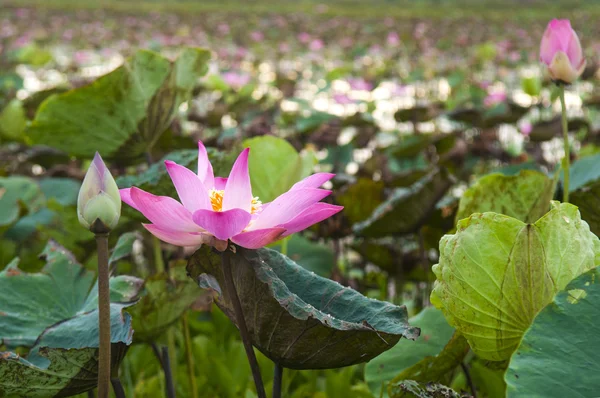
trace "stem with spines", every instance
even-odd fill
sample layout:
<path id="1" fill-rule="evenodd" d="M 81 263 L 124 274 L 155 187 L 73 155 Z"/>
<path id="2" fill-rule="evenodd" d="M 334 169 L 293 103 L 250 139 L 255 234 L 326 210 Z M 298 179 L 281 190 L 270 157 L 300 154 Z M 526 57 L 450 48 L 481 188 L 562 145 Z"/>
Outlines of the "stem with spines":
<path id="1" fill-rule="evenodd" d="M 96 234 L 97 249 L 98 255 L 98 296 L 99 318 L 99 356 L 98 379 L 98 398 L 109 398 L 111 362 L 111 351 L 110 296 L 109 284 L 108 247 L 108 234 Z"/>
<path id="2" fill-rule="evenodd" d="M 225 285 L 230 297 L 231 303 L 233 307 L 236 319 L 236 321 L 248 359 L 254 380 L 257 392 L 258 398 L 267 398 L 262 380 L 259 366 L 255 354 L 244 316 L 242 307 L 235 285 L 228 253 L 226 251 L 221 254 L 223 272 L 225 280 Z"/>

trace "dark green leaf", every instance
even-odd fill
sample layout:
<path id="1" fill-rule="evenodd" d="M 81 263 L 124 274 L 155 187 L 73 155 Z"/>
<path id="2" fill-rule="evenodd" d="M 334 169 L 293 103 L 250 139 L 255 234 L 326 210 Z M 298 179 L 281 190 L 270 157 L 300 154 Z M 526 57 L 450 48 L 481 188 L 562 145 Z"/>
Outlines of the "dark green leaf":
<path id="1" fill-rule="evenodd" d="M 18 260 L 14 261 L 0 273 L 0 340 L 10 347 L 23 346 L 32 346 L 44 330 L 51 326 L 69 319 L 75 323 L 84 318 L 96 315 L 97 293 L 94 283 L 94 274 L 84 269 L 66 250 L 56 243 L 50 241 L 42 254 L 47 263 L 40 273 L 26 274 L 18 268 Z M 113 299 L 112 309 L 119 315 L 122 307 L 134 301 L 141 287 L 141 280 L 124 276 L 111 278 L 111 299 Z M 68 344 L 77 344 L 74 340 L 69 343 L 68 338 L 62 348 L 80 348 Z M 90 338 L 86 335 L 79 338 Z"/>
<path id="2" fill-rule="evenodd" d="M 97 305 L 97 286 L 92 287 L 93 275 L 74 260 L 71 254 L 54 242 L 50 242 L 43 253 L 47 263 L 41 273 L 27 274 L 17 268 L 18 260 L 13 261 L 0 275 L 0 341 L 9 346 L 26 346 L 31 347 L 26 360 L 12 352 L 0 352 L 0 396 L 15 395 L 25 397 L 72 396 L 97 387 L 98 347 L 99 337 Z M 117 368 L 132 340 L 131 316 L 123 312 L 124 308 L 134 304 L 141 287 L 141 280 L 131 277 L 122 276 L 110 279 L 112 363 L 113 369 Z"/>
<path id="3" fill-rule="evenodd" d="M 380 237 L 392 235 L 399 235 L 413 232 L 423 225 L 437 204 L 454 182 L 453 177 L 444 169 L 436 169 L 409 188 L 396 188 L 389 198 L 375 209 L 372 215 L 365 221 L 354 225 L 354 231 L 358 236 L 373 237 Z"/>
<path id="4" fill-rule="evenodd" d="M 38 184 L 32 178 L 17 176 L 10 177 L 0 177 L 0 227 L 9 225 L 17 221 L 23 209 L 29 212 L 33 212 L 40 208 L 44 202 L 44 196 Z"/>
<path id="5" fill-rule="evenodd" d="M 569 176 L 569 191 L 572 192 L 576 191 L 588 184 L 598 181 L 600 178 L 600 154 L 596 155 L 588 156 L 580 159 L 571 165 Z M 561 183 L 564 178 L 564 173 L 561 173 Z"/>
<path id="6" fill-rule="evenodd" d="M 367 219 L 382 202 L 384 198 L 384 183 L 381 181 L 375 181 L 365 178 L 360 178 L 355 183 L 350 185 L 341 193 L 337 197 L 337 202 L 344 207 L 344 215 L 348 218 L 351 223 L 356 223 Z"/>
<path id="7" fill-rule="evenodd" d="M 396 388 L 399 384 L 409 380 L 413 380 L 424 383 L 433 382 L 438 382 L 447 374 L 455 369 L 464 359 L 469 350 L 469 346 L 466 340 L 460 334 L 455 333 L 440 353 L 435 356 L 428 356 L 411 367 L 403 371 L 393 379 L 388 388 L 388 393 L 390 397 L 395 398 L 402 396 Z"/>
<path id="8" fill-rule="evenodd" d="M 392 391 L 393 397 L 413 398 L 461 398 L 462 395 L 448 387 L 440 384 L 426 383 L 421 383 L 411 380 L 405 380 L 394 385 Z"/>
<path id="9" fill-rule="evenodd" d="M 89 85 L 60 94 L 53 95 L 43 102 L 27 132 L 34 142 L 50 146 L 78 156 L 91 157 L 97 150 L 106 156 L 113 156 L 122 148 L 121 154 L 128 158 L 134 157 L 149 149 L 160 135 L 165 131 L 178 109 L 179 104 L 188 98 L 196 79 L 206 72 L 207 51 L 198 49 L 186 49 L 174 63 L 158 54 L 148 51 L 139 51 L 122 66 Z M 126 143 L 128 148 L 122 149 Z"/>
<path id="10" fill-rule="evenodd" d="M 427 356 L 437 355 L 449 341 L 455 331 L 446 321 L 441 311 L 429 306 L 410 319 L 409 323 L 421 329 L 421 335 L 414 343 L 403 339 L 394 347 L 369 362 L 365 367 L 365 379 L 374 395 L 379 397 L 382 387 L 387 394 L 387 385 L 398 373 L 415 364 Z"/>
<path id="11" fill-rule="evenodd" d="M 294 369 L 317 369 L 341 367 L 368 361 L 396 344 L 401 337 L 415 339 L 420 331 L 408 324 L 406 308 L 366 298 L 356 291 L 306 270 L 278 252 L 268 249 L 252 251 L 236 247 L 237 253 L 225 252 L 232 264 L 234 279 L 242 304 L 249 331 L 254 345 L 268 357 L 286 367 Z M 205 246 L 194 254 L 188 264 L 188 273 L 201 287 L 214 289 L 218 294 L 216 303 L 230 318 L 234 320 L 229 293 L 225 287 L 221 265 L 221 257 Z"/>
<path id="12" fill-rule="evenodd" d="M 196 284 L 187 277 L 185 267 L 173 267 L 168 275 L 164 273 L 152 276 L 145 281 L 143 295 L 139 302 L 129 310 L 133 317 L 133 326 L 135 331 L 134 338 L 136 342 L 154 342 L 167 328 L 180 319 L 183 314 L 197 299 L 201 293 Z"/>

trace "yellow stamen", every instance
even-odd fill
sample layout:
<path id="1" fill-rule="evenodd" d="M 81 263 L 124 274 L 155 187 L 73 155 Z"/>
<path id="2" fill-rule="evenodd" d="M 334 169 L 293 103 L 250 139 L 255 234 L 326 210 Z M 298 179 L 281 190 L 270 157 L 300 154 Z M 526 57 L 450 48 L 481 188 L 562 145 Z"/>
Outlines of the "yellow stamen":
<path id="1" fill-rule="evenodd" d="M 209 192 L 210 199 L 213 211 L 219 212 L 222 211 L 223 202 L 224 190 L 220 190 L 211 189 Z M 262 210 L 262 203 L 258 197 L 253 197 L 251 203 L 251 214 L 256 214 Z"/>
<path id="2" fill-rule="evenodd" d="M 224 197 L 224 190 L 217 190 L 213 189 L 209 191 L 209 193 L 210 199 L 213 210 L 218 212 L 222 211 L 223 195 Z"/>
<path id="3" fill-rule="evenodd" d="M 251 214 L 255 214 L 261 211 L 262 209 L 262 203 L 259 199 L 258 197 L 253 197 L 252 201 L 251 202 Z"/>

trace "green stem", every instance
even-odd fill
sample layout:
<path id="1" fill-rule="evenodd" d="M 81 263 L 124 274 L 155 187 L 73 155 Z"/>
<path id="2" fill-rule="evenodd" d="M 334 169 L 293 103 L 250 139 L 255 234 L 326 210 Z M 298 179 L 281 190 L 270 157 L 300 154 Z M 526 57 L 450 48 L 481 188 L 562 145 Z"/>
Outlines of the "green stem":
<path id="1" fill-rule="evenodd" d="M 286 237 L 281 240 L 281 254 L 287 256 L 288 248 L 288 243 L 289 237 Z"/>
<path id="2" fill-rule="evenodd" d="M 156 273 L 159 274 L 169 271 L 165 265 L 162 253 L 161 244 L 160 240 L 152 235 L 152 239 L 153 253 Z M 170 327 L 166 332 L 167 343 L 169 355 L 170 362 L 173 374 L 176 374 L 177 362 L 177 352 L 175 342 L 174 330 Z"/>
<path id="3" fill-rule="evenodd" d="M 568 122 L 566 109 L 565 94 L 565 89 L 564 85 L 561 85 L 560 90 L 560 99 L 562 111 L 562 125 L 564 145 L 565 155 L 563 162 L 564 175 L 563 184 L 563 202 L 568 204 L 569 198 L 569 188 L 570 150 L 568 132 Z"/>
<path id="4" fill-rule="evenodd" d="M 189 325 L 188 316 L 189 312 L 186 312 L 183 316 L 182 323 L 183 321 L 183 328 L 185 343 L 186 357 L 188 370 L 189 386 L 191 393 L 191 398 L 198 398 L 197 385 L 195 377 L 195 373 L 194 368 L 195 368 L 194 361 L 192 353 L 192 347 L 189 329 Z"/>
<path id="5" fill-rule="evenodd" d="M 165 377 L 166 389 L 166 394 L 168 398 L 175 398 L 176 396 L 172 370 L 170 360 L 169 348 L 163 345 L 161 354 L 162 354 L 163 369 Z"/>
<path id="6" fill-rule="evenodd" d="M 260 369 L 255 354 L 244 316 L 242 307 L 235 285 L 231 268 L 229 256 L 227 252 L 223 252 L 221 256 L 222 260 L 222 268 L 225 279 L 225 285 L 230 297 L 231 303 L 233 307 L 237 325 L 239 330 L 250 366 L 254 380 L 257 392 L 258 398 L 266 398 L 266 395 L 260 372 Z"/>
<path id="7" fill-rule="evenodd" d="M 113 388 L 114 393 L 116 397 L 117 398 L 126 398 L 125 392 L 119 378 L 112 378 L 111 381 Z"/>
<path id="8" fill-rule="evenodd" d="M 161 243 L 159 239 L 153 236 L 152 237 L 153 254 L 154 258 L 155 266 L 155 270 L 157 274 L 162 273 L 165 271 L 165 266 L 164 261 L 162 255 Z"/>
<path id="9" fill-rule="evenodd" d="M 98 380 L 98 398 L 108 398 L 110 389 L 111 342 L 110 305 L 109 276 L 108 256 L 109 252 L 108 247 L 108 234 L 96 234 L 97 249 L 98 257 L 98 294 L 99 316 L 99 357 Z"/>

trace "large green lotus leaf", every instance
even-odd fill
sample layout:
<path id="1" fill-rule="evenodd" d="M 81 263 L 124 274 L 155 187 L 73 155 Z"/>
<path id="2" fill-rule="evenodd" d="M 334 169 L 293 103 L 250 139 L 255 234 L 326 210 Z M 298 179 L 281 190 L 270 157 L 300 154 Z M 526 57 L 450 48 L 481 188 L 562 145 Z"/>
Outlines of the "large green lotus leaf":
<path id="1" fill-rule="evenodd" d="M 296 369 L 321 369 L 341 367 L 368 361 L 395 345 L 401 337 L 414 340 L 419 334 L 419 329 L 409 325 L 405 307 L 366 298 L 356 291 L 306 270 L 282 254 L 270 249 L 248 250 L 236 246 L 236 255 L 229 251 L 224 253 L 231 262 L 234 280 L 241 302 L 253 344 L 269 358 L 285 367 Z M 210 288 L 219 293 L 215 303 L 235 322 L 230 298 L 224 282 L 220 255 L 205 246 L 194 254 L 188 264 L 188 273 L 202 288 Z"/>
<path id="2" fill-rule="evenodd" d="M 25 273 L 18 268 L 18 259 L 14 261 L 0 273 L 0 340 L 9 347 L 25 346 L 30 347 L 37 341 L 41 333 L 49 327 L 60 322 L 77 322 L 87 317 L 97 317 L 97 289 L 94 283 L 94 273 L 85 270 L 63 247 L 50 240 L 42 254 L 47 263 L 40 273 Z M 112 307 L 110 312 L 120 315 L 122 306 L 133 303 L 141 288 L 141 280 L 126 276 L 112 277 L 110 281 Z M 61 348 L 80 348 L 62 345 Z"/>
<path id="3" fill-rule="evenodd" d="M 474 213 L 494 212 L 502 214 L 527 222 L 535 222 L 549 210 L 551 201 L 553 197 L 556 183 L 541 172 L 526 170 L 521 170 L 518 175 L 510 176 L 495 173 L 487 175 L 481 178 L 463 194 L 460 200 L 459 207 L 456 217 L 457 221 L 468 217 Z"/>
<path id="4" fill-rule="evenodd" d="M 127 188 L 134 186 L 160 196 L 169 196 L 177 199 L 177 194 L 171 179 L 164 164 L 164 160 L 170 160 L 190 169 L 195 172 L 197 168 L 198 150 L 188 149 L 182 150 L 174 151 L 166 155 L 158 162 L 149 167 L 146 171 L 138 174 L 132 175 L 121 176 L 115 179 L 119 188 Z M 233 163 L 233 159 L 229 156 L 212 148 L 207 148 L 208 156 L 213 166 L 215 176 L 227 177 Z M 130 218 L 141 220 L 145 219 L 140 213 L 129 206 L 123 206 L 122 210 L 124 215 Z"/>
<path id="5" fill-rule="evenodd" d="M 354 232 L 358 235 L 372 238 L 393 235 L 400 235 L 414 232 L 424 223 L 435 208 L 435 206 L 453 184 L 454 178 L 444 169 L 435 169 L 425 177 L 408 188 L 396 188 L 388 199 L 379 205 L 367 220 L 354 225 Z"/>
<path id="6" fill-rule="evenodd" d="M 184 48 L 177 59 L 173 62 L 168 75 L 162 85 L 153 97 L 147 109 L 146 116 L 138 125 L 138 134 L 134 135 L 119 151 L 119 156 L 125 158 L 130 157 L 131 147 L 138 148 L 141 153 L 153 147 L 161 136 L 168 128 L 176 116 L 180 105 L 189 100 L 199 78 L 205 74 L 208 69 L 208 61 L 211 55 L 207 50 L 196 48 Z"/>
<path id="7" fill-rule="evenodd" d="M 418 314 L 410 319 L 409 323 L 421 329 L 421 335 L 414 343 L 402 339 L 397 345 L 369 362 L 365 367 L 364 373 L 365 379 L 374 395 L 379 397 L 382 389 L 387 393 L 387 385 L 398 373 L 422 360 L 425 356 L 437 355 L 449 341 L 455 331 L 446 321 L 441 311 L 433 307 L 427 307 Z"/>
<path id="8" fill-rule="evenodd" d="M 0 396 L 45 397 L 54 396 L 58 397 L 75 395 L 95 388 L 97 384 L 98 348 L 99 338 L 97 304 L 97 286 L 92 287 L 93 274 L 77 264 L 71 255 L 56 243 L 50 241 L 43 253 L 47 263 L 41 273 L 27 274 L 17 268 L 18 260 L 14 260 L 0 275 L 0 341 L 9 346 L 27 346 L 31 348 L 26 359 L 11 352 L 0 352 Z M 130 316 L 122 310 L 135 303 L 141 286 L 141 280 L 131 277 L 122 276 L 110 279 L 112 361 L 113 369 L 117 368 L 132 340 L 133 331 Z"/>
<path id="9" fill-rule="evenodd" d="M 205 73 L 208 51 L 198 49 L 185 49 L 177 61 L 172 62 L 156 53 L 143 50 L 138 51 L 120 67 L 90 84 L 64 93 L 50 96 L 39 108 L 33 121 L 26 131 L 33 142 L 50 146 L 78 156 L 91 157 L 97 150 L 106 156 L 112 156 L 127 143 L 127 157 L 131 158 L 148 149 L 163 131 L 174 116 L 179 104 L 189 96 L 196 79 Z"/>
<path id="10" fill-rule="evenodd" d="M 41 226 L 56 230 L 56 224 L 62 223 L 66 220 L 59 213 L 49 208 L 73 206 L 77 203 L 77 196 L 82 182 L 68 178 L 45 178 L 38 181 L 40 188 L 46 200 L 46 206 L 32 213 L 26 215 L 22 217 L 6 232 L 5 237 L 19 242 L 23 242 L 30 238 L 32 234 L 41 229 Z M 74 208 L 68 208 L 69 212 L 74 212 Z M 62 241 L 65 242 L 64 235 Z"/>
<path id="11" fill-rule="evenodd" d="M 48 145 L 78 156 L 92 156 L 97 150 L 106 156 L 113 154 L 136 132 L 138 124 L 145 118 L 148 105 L 169 74 L 170 64 L 168 60 L 158 54 L 148 51 L 138 51 L 120 67 L 89 85 L 50 97 L 40 106 L 33 121 L 28 130 L 28 134 L 35 143 Z"/>
<path id="12" fill-rule="evenodd" d="M 398 383 L 393 386 L 393 396 L 399 398 L 401 397 L 406 398 L 458 398 L 467 397 L 460 394 L 448 387 L 440 384 L 426 383 L 420 383 L 413 380 L 405 380 Z"/>
<path id="13" fill-rule="evenodd" d="M 135 306 L 128 310 L 133 317 L 134 338 L 136 342 L 154 342 L 169 326 L 178 321 L 185 311 L 197 300 L 201 293 L 198 289 L 196 284 L 187 277 L 185 267 L 180 266 L 171 268 L 169 276 L 165 273 L 150 276 L 144 283 L 144 290 L 141 299 Z"/>
<path id="14" fill-rule="evenodd" d="M 600 240 L 590 232 L 588 224 L 582 220 L 576 206 L 569 204 L 552 203 L 553 209 L 533 224 L 526 224 L 517 219 L 495 213 L 477 213 L 459 222 L 456 234 L 444 236 L 440 242 L 440 261 L 432 267 L 437 278 L 431 297 L 432 303 L 443 311 L 449 323 L 465 336 L 474 352 L 483 359 L 498 361 L 508 359 L 517 347 L 525 331 L 529 327 L 537 313 L 552 300 L 553 296 L 575 277 L 592 268 L 599 262 L 596 257 L 600 252 Z"/>
<path id="15" fill-rule="evenodd" d="M 40 208 L 44 203 L 45 199 L 39 185 L 32 178 L 17 176 L 0 177 L 0 227 L 11 225 L 17 221 L 23 210 L 31 212 Z"/>
<path id="16" fill-rule="evenodd" d="M 249 166 L 253 195 L 258 197 L 264 203 L 271 201 L 291 188 L 295 183 L 311 174 L 313 168 L 316 163 L 316 158 L 312 152 L 298 153 L 291 144 L 284 139 L 268 135 L 245 140 L 242 146 L 250 148 L 249 161 Z"/>
<path id="17" fill-rule="evenodd" d="M 24 397 L 58 397 L 74 395 L 97 388 L 98 352 L 98 315 L 96 311 L 91 311 L 46 328 L 25 359 L 11 352 L 0 352 L 0 396 L 13 395 Z M 111 303 L 111 360 L 114 373 L 126 353 L 127 346 L 131 344 L 133 332 L 130 315 L 121 311 L 129 304 L 119 304 Z"/>
<path id="18" fill-rule="evenodd" d="M 598 375 L 600 371 L 600 363 L 597 357 L 600 328 L 600 268 L 595 268 L 573 280 L 538 314 L 533 323 L 526 332 L 517 351 L 512 356 L 505 378 L 507 385 L 507 397 L 542 397 L 546 398 L 579 397 L 598 397 L 599 393 Z"/>
<path id="19" fill-rule="evenodd" d="M 95 388 L 97 384 L 97 376 L 98 350 L 93 348 L 79 349 L 59 349 L 41 348 L 38 355 L 51 363 L 46 369 L 37 366 L 16 354 L 9 352 L 0 352 L 0 396 L 18 396 L 29 398 L 65 397 L 75 395 Z"/>

